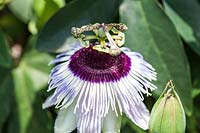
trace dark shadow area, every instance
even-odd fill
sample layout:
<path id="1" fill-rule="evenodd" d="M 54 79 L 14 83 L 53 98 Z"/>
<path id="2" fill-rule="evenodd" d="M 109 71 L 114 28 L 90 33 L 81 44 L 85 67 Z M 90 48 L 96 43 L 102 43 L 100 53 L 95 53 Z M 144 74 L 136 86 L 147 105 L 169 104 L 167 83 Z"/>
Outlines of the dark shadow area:
<path id="1" fill-rule="evenodd" d="M 199 76 L 200 70 L 200 62 L 199 64 L 200 60 L 200 56 L 195 53 L 188 44 L 185 44 L 187 43 L 183 41 L 185 40 L 182 40 L 184 44 L 184 49 L 185 47 L 186 54 L 188 58 L 190 66 L 191 75 L 193 87 L 197 87 L 200 88 L 200 84 L 196 84 L 195 81 L 196 80 L 200 79 L 200 74 Z"/>
<path id="2" fill-rule="evenodd" d="M 127 117 L 125 116 L 127 115 L 123 114 L 121 126 L 120 133 L 146 133 L 148 132 L 143 130 L 137 126 Z"/>
<path id="3" fill-rule="evenodd" d="M 200 60 L 200 56 L 195 53 L 193 49 L 183 40 L 181 41 L 183 41 L 186 52 L 186 54 L 188 58 L 190 66 L 191 75 L 192 83 L 192 89 L 195 89 L 200 88 L 200 74 L 199 76 L 200 70 L 200 63 L 199 65 Z M 199 115 L 200 110 L 199 106 L 200 100 L 200 95 L 195 96 L 197 97 L 193 97 L 193 114 L 191 116 L 187 116 L 186 132 L 191 133 L 198 133 L 200 132 L 200 128 L 197 123 L 200 121 L 200 113 Z"/>
<path id="4" fill-rule="evenodd" d="M 35 100 L 32 106 L 33 112 L 32 116 L 29 122 L 27 129 L 26 128 L 26 133 L 53 133 L 54 119 L 55 121 L 56 114 L 53 108 L 54 107 L 47 109 L 42 109 L 42 104 L 45 100 L 47 96 L 44 94 L 48 94 L 46 92 L 46 88 L 45 88 L 40 91 L 38 91 L 35 97 Z"/>
<path id="5" fill-rule="evenodd" d="M 42 104 L 46 99 L 49 95 L 46 91 L 46 88 L 45 88 L 40 91 L 38 91 L 36 95 L 35 100 L 32 106 L 33 108 L 33 113 L 28 125 L 27 130 L 26 128 L 26 133 L 53 133 L 54 123 L 57 116 L 57 113 L 55 113 L 59 110 L 54 108 L 56 107 L 53 106 L 49 108 L 45 109 L 42 109 Z M 71 133 L 77 133 L 77 130 L 75 130 Z"/>
<path id="6" fill-rule="evenodd" d="M 121 129 L 121 133 L 133 133 L 133 131 L 129 124 L 127 124 L 122 128 Z"/>
<path id="7" fill-rule="evenodd" d="M 1 109 L 3 109 L 2 114 L 4 111 L 4 116 L 5 115 L 7 115 L 4 122 L 0 124 L 2 124 L 2 128 L 0 129 L 0 133 L 19 133 L 20 129 L 19 128 L 19 123 L 18 110 L 18 106 L 16 100 L 15 94 L 14 92 L 15 88 L 14 87 L 14 83 L 12 75 L 10 70 L 2 68 L 0 68 L 0 75 L 1 73 L 0 80 L 2 84 L 3 80 L 5 84 L 3 86 L 5 88 L 1 88 L 2 86 L 0 87 L 0 89 L 5 89 L 5 94 L 0 94 L 2 98 L 3 95 L 4 99 L 0 101 L 4 103 L 2 104 L 6 104 L 6 109 L 1 103 Z M 6 114 L 5 113 L 6 111 L 8 113 Z M 1 93 L 3 92 L 1 91 L 0 91 Z"/>

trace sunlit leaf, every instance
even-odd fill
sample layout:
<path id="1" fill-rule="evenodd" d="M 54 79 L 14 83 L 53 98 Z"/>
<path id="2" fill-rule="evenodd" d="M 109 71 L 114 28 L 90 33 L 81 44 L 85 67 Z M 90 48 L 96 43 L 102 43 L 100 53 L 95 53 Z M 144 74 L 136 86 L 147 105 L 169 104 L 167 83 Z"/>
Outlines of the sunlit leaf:
<path id="1" fill-rule="evenodd" d="M 65 48 L 64 50 L 64 45 L 66 45 L 67 40 L 69 36 L 71 36 L 70 31 L 71 33 L 71 27 L 75 26 L 79 26 L 91 23 L 102 22 L 107 23 L 113 21 L 117 13 L 120 0 L 108 0 L 110 1 L 104 0 L 76 0 L 68 4 L 63 8 L 56 13 L 44 27 L 40 34 L 37 45 L 37 48 L 42 51 L 51 52 L 60 52 L 66 50 Z"/>
<path id="2" fill-rule="evenodd" d="M 155 1 L 151 0 L 125 0 L 120 7 L 120 14 L 121 22 L 126 23 L 129 29 L 126 33 L 126 46 L 130 47 L 132 50 L 137 51 L 143 54 L 145 59 L 152 64 L 155 68 L 158 74 L 158 79 L 155 83 L 159 88 L 154 92 L 159 95 L 162 91 L 166 83 L 169 79 L 173 80 L 177 89 L 176 89 L 183 103 L 185 109 L 188 115 L 190 115 L 192 110 L 191 85 L 189 66 L 183 47 L 174 27 L 160 7 L 157 5 Z"/>
<path id="3" fill-rule="evenodd" d="M 33 3 L 33 8 L 37 17 L 41 16 L 44 10 L 45 6 L 45 5 L 47 1 L 43 0 L 34 0 Z"/>
<path id="4" fill-rule="evenodd" d="M 34 0 L 33 4 L 33 8 L 35 13 L 35 17 L 29 22 L 28 27 L 30 32 L 34 35 L 36 35 L 47 21 L 48 21 L 51 16 L 54 15 L 57 10 L 64 6 L 64 4 L 65 4 L 63 0 Z"/>
<path id="5" fill-rule="evenodd" d="M 31 20 L 31 19 L 33 16 L 33 10 L 32 6 L 33 4 L 33 0 L 11 0 L 10 4 L 9 2 L 9 7 L 14 14 L 22 21 L 26 23 Z"/>
<path id="6" fill-rule="evenodd" d="M 59 7 L 63 7 L 65 4 L 67 0 L 53 0 L 56 4 L 57 2 L 57 4 Z"/>
<path id="7" fill-rule="evenodd" d="M 49 19 L 53 14 L 54 16 L 54 14 L 59 8 L 59 7 L 55 2 L 51 1 L 47 1 L 45 5 L 45 7 L 41 15 L 38 20 L 38 26 L 40 27 L 44 25 Z"/>
<path id="8" fill-rule="evenodd" d="M 37 17 L 37 27 L 40 29 L 49 19 L 52 15 L 54 15 L 57 10 L 63 6 L 60 2 L 59 0 L 58 3 L 53 0 L 47 0 L 49 1 L 41 0 L 34 0 L 34 10 L 35 10 L 37 14 L 36 13 Z"/>
<path id="9" fill-rule="evenodd" d="M 4 9 L 5 5 L 10 1 L 8 0 L 0 0 L 0 10 Z"/>

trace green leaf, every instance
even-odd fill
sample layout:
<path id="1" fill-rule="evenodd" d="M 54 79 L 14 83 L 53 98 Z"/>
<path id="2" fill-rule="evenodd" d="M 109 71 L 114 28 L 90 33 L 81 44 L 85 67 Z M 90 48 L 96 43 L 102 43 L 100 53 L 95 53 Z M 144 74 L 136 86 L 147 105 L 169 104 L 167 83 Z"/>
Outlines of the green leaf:
<path id="1" fill-rule="evenodd" d="M 52 0 L 56 3 L 58 3 L 56 4 L 60 6 L 58 7 L 62 7 L 66 4 L 64 3 L 67 3 L 66 0 Z"/>
<path id="2" fill-rule="evenodd" d="M 49 1 L 41 0 L 34 0 L 33 3 L 33 8 L 35 13 L 37 17 L 40 17 L 42 14 L 44 10 L 46 2 L 50 1 L 48 0 Z"/>
<path id="3" fill-rule="evenodd" d="M 49 19 L 51 16 L 55 14 L 55 13 L 59 8 L 59 6 L 54 2 L 50 0 L 51 1 L 47 1 L 46 3 L 43 11 L 37 22 L 39 24 L 37 24 L 39 28 L 43 26 Z"/>
<path id="4" fill-rule="evenodd" d="M 55 4 L 59 7 L 63 7 L 65 4 L 64 0 L 34 0 L 33 4 L 33 8 L 35 12 L 37 17 L 40 17 L 43 13 L 45 9 L 45 6 L 47 6 L 47 3 L 51 3 Z"/>
<path id="5" fill-rule="evenodd" d="M 184 107 L 188 115 L 191 115 L 192 109 L 191 84 L 190 74 L 188 61 L 185 54 L 183 47 L 175 29 L 173 25 L 162 10 L 156 3 L 154 0 L 125 0 L 120 7 L 120 14 L 121 22 L 126 23 L 129 29 L 126 33 L 126 45 L 132 49 L 132 50 L 140 52 L 148 62 L 152 64 L 155 68 L 157 73 L 158 79 L 155 83 L 157 85 L 158 89 L 154 92 L 158 95 L 160 95 L 166 83 L 171 79 L 173 80 L 177 89 L 177 92 L 183 102 Z"/>
<path id="6" fill-rule="evenodd" d="M 55 14 L 56 11 L 60 8 L 64 6 L 64 2 L 63 4 L 61 0 L 58 1 L 52 0 L 43 1 L 45 0 L 34 0 L 34 11 L 36 12 L 37 18 L 37 26 L 39 29 L 48 21 L 51 16 Z"/>
<path id="7" fill-rule="evenodd" d="M 2 32 L 0 30 L 0 66 L 7 67 L 7 68 L 11 67 L 12 63 L 10 54 L 9 49 L 9 47 L 6 39 Z"/>
<path id="8" fill-rule="evenodd" d="M 14 86 L 13 83 L 12 76 L 9 69 L 7 69 L 0 67 L 0 75 L 1 73 L 0 79 L 1 83 L 0 81 L 0 106 L 1 104 L 0 110 L 1 114 L 0 112 L 0 133 L 2 128 L 5 123 L 6 119 L 7 119 L 11 109 L 11 103 L 13 99 L 13 90 Z"/>
<path id="9" fill-rule="evenodd" d="M 4 9 L 5 5 L 10 1 L 6 0 L 0 0 L 0 10 Z"/>
<path id="10" fill-rule="evenodd" d="M 187 43 L 193 50 L 194 51 L 199 55 L 200 55 L 200 44 L 196 39 L 193 33 L 193 31 L 192 27 L 185 22 L 169 5 L 165 2 L 164 1 L 165 11 L 169 17 L 172 21 L 176 28 L 179 33 Z"/>
<path id="11" fill-rule="evenodd" d="M 17 120 L 18 119 L 14 117 L 18 117 L 19 128 L 19 132 L 22 133 L 31 132 L 37 128 L 38 132 L 51 132 L 49 126 L 49 121 L 51 122 L 52 120 L 47 111 L 41 110 L 42 100 L 44 99 L 41 99 L 41 95 L 37 95 L 41 90 L 42 89 L 47 86 L 48 76 L 50 69 L 47 65 L 50 60 L 52 60 L 52 59 L 48 54 L 40 53 L 34 49 L 31 50 L 27 51 L 21 61 L 19 66 L 15 69 L 13 70 L 13 74 L 15 86 L 16 102 L 16 107 L 13 113 L 13 118 L 15 122 L 10 125 L 11 126 L 10 131 L 13 131 L 14 125 L 16 124 Z M 37 38 L 32 38 L 28 40 L 30 44 L 27 46 L 33 47 L 35 43 L 36 39 Z M 27 128 L 31 128 L 32 126 L 35 128 L 28 131 L 27 132 Z M 36 115 L 40 111 L 41 115 Z M 30 126 L 30 122 L 34 124 Z M 45 116 L 41 116 L 42 114 Z"/>
<path id="12" fill-rule="evenodd" d="M 28 27 L 30 32 L 34 35 L 36 35 L 38 32 L 42 27 L 49 19 L 52 15 L 54 15 L 56 11 L 60 8 L 64 6 L 64 1 L 62 0 L 34 0 L 33 5 L 33 7 L 35 14 L 36 17 L 29 22 Z"/>
<path id="13" fill-rule="evenodd" d="M 196 0 L 185 0 L 184 2 L 181 0 L 172 0 L 174 1 L 168 0 L 164 0 L 183 18 L 183 19 L 193 28 L 194 34 L 198 41 L 199 44 L 200 42 L 200 19 L 199 15 L 200 9 L 200 5 L 198 1 Z"/>
<path id="14" fill-rule="evenodd" d="M 9 3 L 9 7 L 14 14 L 22 21 L 26 23 L 31 20 L 31 19 L 33 16 L 33 10 L 32 6 L 33 4 L 33 0 L 13 0 Z"/>
<path id="15" fill-rule="evenodd" d="M 113 21 L 115 17 L 117 14 L 118 7 L 120 3 L 121 0 L 108 0 L 110 1 L 104 0 L 78 0 L 71 2 L 64 7 L 55 14 L 44 27 L 39 36 L 37 44 L 37 48 L 42 51 L 51 52 L 59 52 L 67 50 L 63 48 L 67 45 L 67 40 L 70 35 L 71 29 L 71 27 L 84 25 L 90 23 L 102 22 L 107 23 Z"/>

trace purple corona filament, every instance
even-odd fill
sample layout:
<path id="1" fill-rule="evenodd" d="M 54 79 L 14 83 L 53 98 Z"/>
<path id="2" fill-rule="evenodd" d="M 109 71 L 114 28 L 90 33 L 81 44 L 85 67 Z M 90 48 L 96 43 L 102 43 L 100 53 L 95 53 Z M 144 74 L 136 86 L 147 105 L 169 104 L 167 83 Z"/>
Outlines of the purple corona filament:
<path id="1" fill-rule="evenodd" d="M 92 49 L 92 47 L 88 47 L 90 48 L 85 48 L 81 49 L 74 53 L 75 54 L 71 56 L 71 60 L 69 64 L 70 71 L 71 70 L 74 74 L 75 76 L 80 77 L 80 79 L 91 82 L 98 82 L 96 83 L 103 82 L 117 81 L 121 78 L 127 75 L 130 70 L 131 65 L 131 61 L 129 57 L 125 54 L 123 52 L 121 53 L 117 56 L 112 56 L 107 53 L 99 52 L 95 50 Z"/>

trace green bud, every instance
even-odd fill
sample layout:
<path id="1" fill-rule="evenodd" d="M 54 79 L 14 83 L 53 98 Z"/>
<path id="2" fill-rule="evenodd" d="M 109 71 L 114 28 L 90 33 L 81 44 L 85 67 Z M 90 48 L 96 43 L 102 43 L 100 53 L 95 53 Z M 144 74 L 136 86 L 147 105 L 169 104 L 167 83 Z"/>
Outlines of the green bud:
<path id="1" fill-rule="evenodd" d="M 174 87 L 172 81 L 170 80 L 167 84 L 165 89 L 162 94 L 157 101 L 153 107 L 151 114 L 149 125 L 149 129 L 151 133 L 183 133 L 185 132 L 186 122 L 185 113 L 181 102 L 179 97 L 174 89 Z"/>

